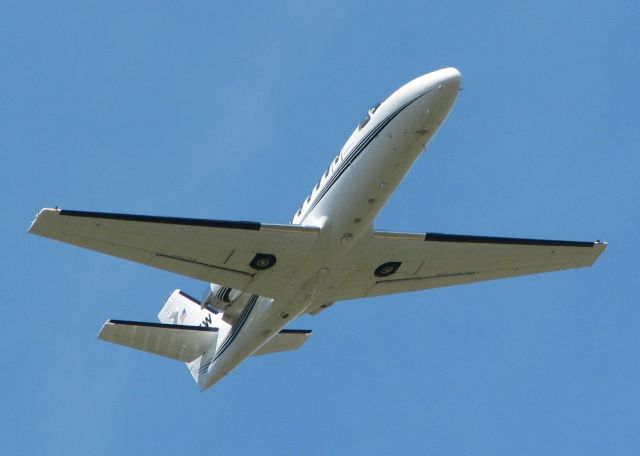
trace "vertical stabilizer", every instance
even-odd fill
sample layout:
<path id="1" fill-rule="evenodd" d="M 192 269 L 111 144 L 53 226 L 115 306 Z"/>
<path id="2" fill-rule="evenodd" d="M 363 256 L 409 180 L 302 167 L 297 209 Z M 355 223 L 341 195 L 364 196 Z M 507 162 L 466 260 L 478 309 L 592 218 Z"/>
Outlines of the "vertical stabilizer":
<path id="1" fill-rule="evenodd" d="M 180 290 L 176 288 L 169 297 L 158 315 L 159 320 L 163 323 L 204 327 L 213 327 L 218 328 L 218 332 L 217 343 L 212 345 L 198 358 L 186 364 L 195 381 L 200 385 L 199 376 L 200 365 L 205 365 L 215 354 L 218 343 L 225 338 L 231 326 L 222 320 L 222 313 L 209 306 L 201 307 L 199 301 Z"/>

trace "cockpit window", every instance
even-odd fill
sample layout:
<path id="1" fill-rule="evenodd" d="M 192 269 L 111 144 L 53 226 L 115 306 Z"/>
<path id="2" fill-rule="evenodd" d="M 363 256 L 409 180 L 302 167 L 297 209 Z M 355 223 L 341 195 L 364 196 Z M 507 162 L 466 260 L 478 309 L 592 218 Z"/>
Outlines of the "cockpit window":
<path id="1" fill-rule="evenodd" d="M 358 126 L 358 129 L 361 130 L 369 121 L 371 117 L 376 111 L 381 104 L 381 102 L 379 102 L 369 109 L 366 115 L 363 119 Z"/>
<path id="2" fill-rule="evenodd" d="M 370 116 L 368 112 L 365 117 L 362 120 L 358 126 L 359 131 L 360 130 L 369 122 L 370 118 Z"/>

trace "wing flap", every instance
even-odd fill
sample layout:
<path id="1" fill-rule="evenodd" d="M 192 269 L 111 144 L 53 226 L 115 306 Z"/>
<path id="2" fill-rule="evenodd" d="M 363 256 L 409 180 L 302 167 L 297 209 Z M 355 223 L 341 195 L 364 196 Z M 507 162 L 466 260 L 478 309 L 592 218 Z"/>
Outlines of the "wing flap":
<path id="1" fill-rule="evenodd" d="M 99 339 L 188 363 L 193 361 L 200 356 L 216 342 L 218 332 L 217 328 L 156 323 L 147 323 L 118 320 L 108 320 L 103 326 L 99 335 Z"/>

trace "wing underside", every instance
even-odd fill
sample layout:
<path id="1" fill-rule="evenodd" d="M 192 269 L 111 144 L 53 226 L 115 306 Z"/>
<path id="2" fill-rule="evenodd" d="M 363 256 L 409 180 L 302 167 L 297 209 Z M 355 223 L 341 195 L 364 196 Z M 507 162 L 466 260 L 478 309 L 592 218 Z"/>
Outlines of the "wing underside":
<path id="1" fill-rule="evenodd" d="M 591 266 L 608 245 L 601 242 L 581 242 L 441 234 L 435 233 L 419 234 L 384 232 L 376 232 L 371 236 L 363 240 L 343 277 L 334 285 L 332 299 L 339 300 L 420 290 L 553 271 Z M 386 276 L 378 268 L 388 263 L 391 274 Z"/>
<path id="2" fill-rule="evenodd" d="M 211 220 L 74 211 L 55 209 L 42 209 L 28 232 L 205 281 L 216 283 L 270 297 L 277 298 L 279 293 L 289 285 L 300 265 L 305 262 L 318 232 L 318 228 L 287 225 L 264 224 L 253 222 Z M 251 264 L 257 253 L 272 255 L 276 261 L 274 266 L 267 270 L 256 269 Z"/>
<path id="3" fill-rule="evenodd" d="M 44 209 L 38 215 L 28 232 L 176 273 L 277 299 L 300 284 L 304 277 L 296 277 L 313 258 L 312 251 L 320 228 L 289 225 L 272 225 L 248 222 L 176 218 Z M 422 234 L 383 232 L 375 232 L 355 246 L 341 266 L 341 272 L 331 284 L 325 299 L 333 301 L 413 291 L 553 271 L 591 266 L 606 248 L 606 243 L 456 235 L 432 233 Z M 277 261 L 273 267 L 265 271 L 252 268 L 252 261 L 259 253 L 273 255 Z M 379 274 L 379 268 L 386 264 L 392 265 L 392 274 Z"/>

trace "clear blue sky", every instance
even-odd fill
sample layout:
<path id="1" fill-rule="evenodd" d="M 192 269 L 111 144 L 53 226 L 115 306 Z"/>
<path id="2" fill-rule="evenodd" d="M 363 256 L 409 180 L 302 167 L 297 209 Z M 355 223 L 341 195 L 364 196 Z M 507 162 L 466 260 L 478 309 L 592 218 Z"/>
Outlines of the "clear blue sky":
<path id="1" fill-rule="evenodd" d="M 0 3 L 0 152 L 2 159 L 2 285 L 0 438 L 4 454 L 183 454 L 187 451 L 227 454 L 577 454 L 640 455 L 639 282 L 640 189 L 638 55 L 640 8 L 637 1 L 338 2 L 204 2 L 126 1 L 28 2 L 8 0 Z M 610 247 L 594 268 L 337 304 L 323 315 L 301 319 L 294 327 L 314 329 L 314 336 L 301 351 L 249 360 L 213 389 L 201 394 L 182 364 L 101 342 L 95 338 L 104 320 L 114 318 L 154 321 L 166 297 L 176 287 L 200 297 L 204 283 L 28 235 L 27 227 L 40 207 L 278 222 L 287 222 L 367 108 L 413 77 L 446 66 L 457 66 L 464 76 L 464 89 L 452 114 L 377 220 L 377 228 L 411 231 L 609 241 Z"/>

